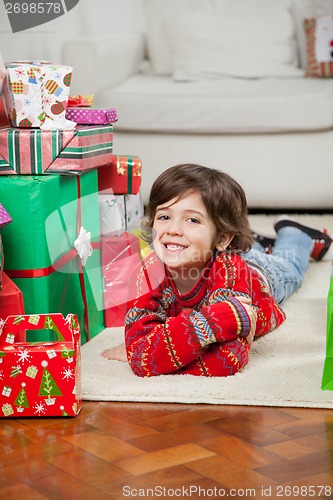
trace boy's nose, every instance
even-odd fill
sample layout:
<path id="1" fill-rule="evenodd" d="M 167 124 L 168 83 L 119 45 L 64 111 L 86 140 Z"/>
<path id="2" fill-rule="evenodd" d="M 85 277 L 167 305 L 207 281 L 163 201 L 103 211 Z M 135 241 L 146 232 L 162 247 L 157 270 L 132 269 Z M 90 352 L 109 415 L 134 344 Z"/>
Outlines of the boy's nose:
<path id="1" fill-rule="evenodd" d="M 182 234 L 182 232 L 181 225 L 174 220 L 171 220 L 169 226 L 168 224 L 167 232 L 170 234 Z"/>

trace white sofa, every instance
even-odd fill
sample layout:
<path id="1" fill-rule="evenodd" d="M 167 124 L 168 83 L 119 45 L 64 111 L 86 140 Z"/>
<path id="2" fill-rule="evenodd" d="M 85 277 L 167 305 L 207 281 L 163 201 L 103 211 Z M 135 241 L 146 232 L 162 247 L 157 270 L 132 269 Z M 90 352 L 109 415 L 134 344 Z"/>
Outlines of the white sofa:
<path id="1" fill-rule="evenodd" d="M 333 14 L 333 0 L 169 0 L 167 10 L 164 0 L 140 0 L 146 17 L 146 31 L 142 33 L 126 32 L 126 22 L 121 34 L 80 37 L 66 42 L 63 47 L 63 62 L 74 67 L 71 93 L 94 93 L 96 105 L 117 107 L 119 119 L 115 126 L 114 149 L 117 154 L 131 154 L 140 156 L 143 164 L 142 193 L 145 202 L 152 183 L 158 174 L 175 163 L 186 162 L 201 163 L 227 171 L 241 183 L 246 191 L 250 208 L 293 209 L 333 209 L 333 78 L 312 78 L 305 76 L 306 57 L 303 18 Z"/>

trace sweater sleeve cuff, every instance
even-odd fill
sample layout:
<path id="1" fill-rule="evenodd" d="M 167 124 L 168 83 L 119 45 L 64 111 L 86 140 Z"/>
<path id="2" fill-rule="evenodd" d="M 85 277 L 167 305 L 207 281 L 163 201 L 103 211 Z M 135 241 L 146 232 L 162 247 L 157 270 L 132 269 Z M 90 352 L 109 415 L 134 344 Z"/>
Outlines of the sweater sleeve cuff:
<path id="1" fill-rule="evenodd" d="M 227 301 L 231 309 L 232 310 L 237 327 L 236 334 L 237 336 L 246 337 L 248 336 L 251 330 L 251 321 L 249 316 L 244 306 L 240 301 L 235 298 L 231 298 Z"/>

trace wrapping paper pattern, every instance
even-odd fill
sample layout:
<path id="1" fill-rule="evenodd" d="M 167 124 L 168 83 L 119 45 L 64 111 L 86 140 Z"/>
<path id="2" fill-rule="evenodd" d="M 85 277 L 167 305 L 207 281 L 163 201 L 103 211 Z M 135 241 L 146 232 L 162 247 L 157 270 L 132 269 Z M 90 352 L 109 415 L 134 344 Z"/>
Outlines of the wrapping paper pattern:
<path id="1" fill-rule="evenodd" d="M 140 157 L 134 156 L 114 155 L 110 163 L 100 168 L 98 177 L 99 179 L 99 191 L 102 191 L 115 194 L 138 194 L 141 185 L 142 163 Z"/>
<path id="2" fill-rule="evenodd" d="M 64 122 L 72 75 L 72 68 L 68 66 L 46 64 L 41 62 L 26 63 L 14 62 L 7 65 L 7 73 L 4 85 L 4 100 L 8 115 L 13 126 L 26 128 L 37 127 L 41 127 L 46 119 L 51 120 L 53 128 L 61 128 Z"/>
<path id="3" fill-rule="evenodd" d="M 100 215 L 101 235 L 116 235 L 121 234 L 131 228 L 138 228 L 141 224 L 141 220 L 143 216 L 144 209 L 140 191 L 138 194 L 134 195 L 129 194 L 123 195 L 117 195 L 100 193 L 98 197 L 99 199 Z"/>
<path id="4" fill-rule="evenodd" d="M 0 336 L 0 416 L 5 417 L 15 417 L 76 416 L 80 410 L 82 405 L 81 388 L 80 357 L 80 330 L 76 315 L 69 315 L 65 318 L 60 314 L 36 315 L 9 316 L 2 326 L 2 332 Z M 21 329 L 32 330 L 51 330 L 58 339 L 54 342 L 33 344 L 16 342 L 16 335 Z"/>
<path id="5" fill-rule="evenodd" d="M 105 126 L 84 126 L 80 125 L 73 130 L 52 130 L 6 128 L 0 129 L 0 175 L 17 174 L 23 175 L 53 173 L 68 173 L 85 171 L 108 163 L 112 160 L 113 138 L 113 129 L 111 125 Z"/>
<path id="6" fill-rule="evenodd" d="M 107 109 L 84 107 L 69 107 L 66 111 L 66 118 L 79 124 L 92 124 L 90 125 L 99 124 L 110 124 L 115 123 L 118 119 L 117 109 L 113 108 Z"/>

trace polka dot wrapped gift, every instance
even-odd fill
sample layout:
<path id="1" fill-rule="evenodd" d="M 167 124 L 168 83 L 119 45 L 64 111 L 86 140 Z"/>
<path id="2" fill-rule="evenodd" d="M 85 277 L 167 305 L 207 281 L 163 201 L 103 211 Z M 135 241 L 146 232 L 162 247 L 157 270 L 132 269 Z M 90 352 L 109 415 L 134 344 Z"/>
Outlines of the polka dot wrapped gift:
<path id="1" fill-rule="evenodd" d="M 11 222 L 12 222 L 12 219 L 1 203 L 0 204 L 0 229 L 2 228 Z"/>
<path id="2" fill-rule="evenodd" d="M 76 122 L 77 124 L 90 125 L 100 125 L 114 124 L 118 119 L 117 109 L 111 108 L 106 109 L 102 108 L 84 107 L 68 107 L 66 111 L 66 119 Z"/>

